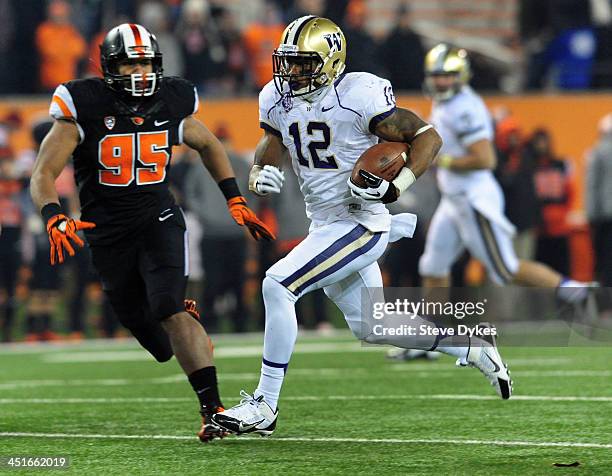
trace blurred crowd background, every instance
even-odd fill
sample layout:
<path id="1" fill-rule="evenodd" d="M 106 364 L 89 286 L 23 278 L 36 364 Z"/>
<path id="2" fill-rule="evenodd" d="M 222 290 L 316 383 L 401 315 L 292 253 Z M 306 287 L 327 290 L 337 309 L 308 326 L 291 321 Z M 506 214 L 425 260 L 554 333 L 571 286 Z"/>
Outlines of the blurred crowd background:
<path id="1" fill-rule="evenodd" d="M 421 88 L 424 47 L 432 42 L 447 41 L 460 43 L 471 51 L 476 88 L 509 92 L 544 89 L 580 90 L 607 87 L 612 77 L 612 10 L 609 0 L 479 0 L 472 1 L 340 0 L 0 0 L 0 16 L 3 26 L 0 32 L 0 94 L 29 94 L 51 91 L 60 83 L 74 78 L 99 74 L 98 46 L 109 28 L 125 21 L 135 21 L 155 32 L 165 55 L 164 64 L 166 74 L 183 76 L 195 83 L 202 92 L 217 95 L 252 94 L 269 80 L 271 50 L 277 45 L 285 25 L 297 17 L 310 13 L 327 16 L 342 26 L 349 44 L 348 72 L 367 70 L 390 79 L 397 90 L 417 90 Z"/>
<path id="2" fill-rule="evenodd" d="M 0 339 L 36 341 L 123 335 L 101 292 L 86 249 L 59 268 L 48 265 L 48 242 L 42 221 L 29 198 L 28 181 L 38 146 L 51 126 L 48 119 L 25 111 L 48 104 L 50 94 L 60 82 L 100 74 L 98 46 L 109 28 L 125 21 L 139 22 L 156 34 L 164 55 L 164 74 L 183 76 L 196 84 L 203 102 L 249 100 L 255 104 L 257 92 L 271 79 L 271 54 L 288 22 L 306 13 L 327 16 L 342 26 L 348 45 L 347 71 L 368 71 L 390 79 L 396 91 L 420 96 L 424 53 L 441 40 L 469 49 L 474 72 L 472 84 L 478 91 L 513 97 L 520 94 L 562 97 L 570 93 L 594 97 L 603 111 L 592 124 L 577 124 L 594 138 L 578 155 L 569 156 L 555 144 L 561 139 L 547 123 L 528 128 L 512 109 L 498 105 L 492 111 L 496 127 L 496 144 L 499 159 L 496 173 L 506 196 L 506 214 L 517 227 L 516 248 L 520 257 L 540 259 L 567 275 L 598 279 L 606 286 L 612 286 L 612 149 L 612 0 L 605 0 L 269 0 L 0 0 L 0 233 Z M 190 229 L 191 269 L 189 296 L 197 299 L 210 332 L 259 330 L 264 323 L 259 287 L 266 268 L 290 251 L 307 233 L 308 225 L 297 181 L 290 172 L 281 196 L 263 199 L 248 195 L 248 199 L 280 237 L 275 243 L 254 243 L 230 219 L 222 196 L 194 153 L 178 148 L 173 158 L 170 180 L 177 198 L 186 211 Z M 432 171 L 421 178 L 391 211 L 412 211 L 420 216 L 416 237 L 392 245 L 382 261 L 386 286 L 419 286 L 417 266 L 428 224 L 439 199 Z M 244 117 L 211 121 L 205 120 L 226 146 L 244 192 L 255 143 L 246 146 L 237 132 Z M 321 292 L 314 292 L 298 302 L 300 325 L 326 332 L 339 320 Z M 453 270 L 455 285 L 479 285 L 487 282 L 482 267 L 465 255 Z M 78 201 L 71 170 L 67 168 L 56 182 L 65 209 L 78 216 Z M 571 124 L 576 111 L 566 110 L 566 121 Z"/>

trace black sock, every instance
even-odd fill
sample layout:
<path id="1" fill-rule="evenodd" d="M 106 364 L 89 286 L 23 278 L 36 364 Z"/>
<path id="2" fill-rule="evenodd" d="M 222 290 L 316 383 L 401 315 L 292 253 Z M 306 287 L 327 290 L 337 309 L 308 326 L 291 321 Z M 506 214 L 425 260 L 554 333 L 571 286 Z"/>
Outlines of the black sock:
<path id="1" fill-rule="evenodd" d="M 27 317 L 26 318 L 26 324 L 25 329 L 27 334 L 33 334 L 38 332 L 38 326 L 37 328 L 38 320 L 38 315 L 33 313 L 28 313 Z"/>
<path id="2" fill-rule="evenodd" d="M 216 370 L 215 366 L 210 366 L 198 370 L 189 375 L 188 379 L 193 389 L 197 394 L 202 410 L 209 408 L 223 407 L 220 398 L 218 390 L 217 381 Z"/>
<path id="3" fill-rule="evenodd" d="M 41 325 L 40 331 L 42 332 L 46 332 L 51 330 L 51 314 L 47 312 L 46 312 L 40 315 L 40 327 Z"/>

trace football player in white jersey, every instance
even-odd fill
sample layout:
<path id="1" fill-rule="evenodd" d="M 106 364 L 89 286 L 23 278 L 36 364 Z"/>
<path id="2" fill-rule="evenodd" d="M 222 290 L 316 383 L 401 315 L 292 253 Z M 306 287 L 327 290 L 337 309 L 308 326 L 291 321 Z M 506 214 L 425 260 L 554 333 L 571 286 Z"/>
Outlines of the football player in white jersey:
<path id="1" fill-rule="evenodd" d="M 285 174 L 280 169 L 284 160 L 288 159 L 299 180 L 311 226 L 309 235 L 285 257 L 268 270 L 262 286 L 266 312 L 264 347 L 260 383 L 252 396 L 242 391 L 243 399 L 240 404 L 221 413 L 215 419 L 216 423 L 234 433 L 271 434 L 276 426 L 278 398 L 297 335 L 294 303 L 305 293 L 322 288 L 341 310 L 351 330 L 358 339 L 371 343 L 440 350 L 457 357 L 462 365 L 473 365 L 482 371 L 502 398 L 510 398 L 511 382 L 497 349 L 478 339 L 451 344 L 432 335 L 417 344 L 411 339 L 375 335 L 362 320 L 362 308 L 369 310 L 383 285 L 377 262 L 388 242 L 412 235 L 417 220 L 413 214 L 402 214 L 391 217 L 383 203 L 392 202 L 430 166 L 441 145 L 439 136 L 433 128 L 410 111 L 396 107 L 391 84 L 386 80 L 368 73 L 342 74 L 345 66 L 346 40 L 340 28 L 328 19 L 306 15 L 294 21 L 286 28 L 279 46 L 273 54 L 274 79 L 264 87 L 259 96 L 260 124 L 265 133 L 257 147 L 250 182 L 251 190 L 261 195 L 280 192 Z M 410 143 L 410 159 L 392 183 L 372 175 L 368 188 L 361 188 L 349 180 L 356 161 L 363 152 L 380 140 Z M 432 328 L 436 325 L 416 316 L 416 322 Z"/>
<path id="2" fill-rule="evenodd" d="M 494 134 L 492 120 L 484 102 L 468 84 L 470 77 L 470 65 L 465 51 L 441 43 L 428 52 L 425 60 L 426 90 L 433 99 L 431 121 L 444 140 L 437 162 L 438 167 L 437 178 L 442 197 L 428 231 L 425 251 L 419 263 L 419 270 L 425 287 L 445 287 L 449 285 L 449 273 L 452 265 L 465 248 L 486 267 L 489 276 L 496 284 L 516 284 L 555 288 L 560 299 L 570 302 L 585 300 L 591 284 L 571 280 L 540 263 L 518 259 L 511 244 L 515 229 L 504 215 L 504 201 L 501 189 L 493 175 L 496 159 L 493 143 Z"/>

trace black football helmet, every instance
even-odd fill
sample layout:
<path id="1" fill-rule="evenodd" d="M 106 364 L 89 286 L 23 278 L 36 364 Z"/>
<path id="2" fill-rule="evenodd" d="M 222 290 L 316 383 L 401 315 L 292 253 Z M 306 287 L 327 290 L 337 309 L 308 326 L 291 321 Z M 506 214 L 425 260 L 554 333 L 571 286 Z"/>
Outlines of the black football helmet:
<path id="1" fill-rule="evenodd" d="M 114 28 L 109 31 L 100 47 L 100 56 L 104 79 L 107 86 L 118 92 L 126 93 L 135 97 L 151 96 L 159 89 L 163 76 L 162 57 L 156 37 L 141 25 L 124 23 Z M 123 75 L 119 74 L 119 63 L 125 60 L 142 58 L 150 59 L 153 67 L 153 73 Z"/>

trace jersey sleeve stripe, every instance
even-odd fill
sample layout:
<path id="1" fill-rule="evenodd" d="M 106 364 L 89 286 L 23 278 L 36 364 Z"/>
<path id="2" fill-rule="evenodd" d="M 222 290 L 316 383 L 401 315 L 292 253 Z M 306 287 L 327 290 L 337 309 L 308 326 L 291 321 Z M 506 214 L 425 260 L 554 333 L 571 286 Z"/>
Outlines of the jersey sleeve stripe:
<path id="1" fill-rule="evenodd" d="M 199 109 L 199 98 L 197 90 L 195 86 L 194 87 L 194 104 L 193 113 L 191 114 L 195 114 Z"/>
<path id="2" fill-rule="evenodd" d="M 458 133 L 457 136 L 460 139 L 462 139 L 469 136 L 477 133 L 483 130 L 485 126 L 483 125 L 472 129 Z"/>
<path id="3" fill-rule="evenodd" d="M 71 94 L 65 85 L 59 85 L 56 89 L 53 95 L 50 107 L 50 115 L 56 119 L 64 117 L 77 120 L 77 111 Z"/>
<path id="4" fill-rule="evenodd" d="M 63 100 L 63 99 L 56 95 L 52 98 L 52 103 L 56 104 L 59 108 L 60 109 L 63 116 L 64 117 L 68 118 L 75 119 L 72 113 L 66 104 Z M 57 115 L 53 114 L 51 114 L 55 117 Z"/>
<path id="5" fill-rule="evenodd" d="M 476 142 L 484 139 L 492 141 L 492 136 L 485 126 L 477 130 L 470 131 L 469 133 L 458 136 L 459 141 L 463 147 L 468 147 Z"/>
<path id="6" fill-rule="evenodd" d="M 395 106 L 389 110 L 385 112 L 376 115 L 370 119 L 368 128 L 371 133 L 374 134 L 376 128 L 380 122 L 381 122 L 395 112 L 396 108 Z"/>
<path id="7" fill-rule="evenodd" d="M 179 123 L 178 132 L 178 145 L 179 145 L 183 144 L 184 138 L 184 125 L 185 119 L 184 119 Z"/>
<path id="8" fill-rule="evenodd" d="M 260 121 L 260 128 L 275 135 L 279 137 L 282 137 L 282 134 L 278 130 L 266 123 L 262 121 Z"/>

